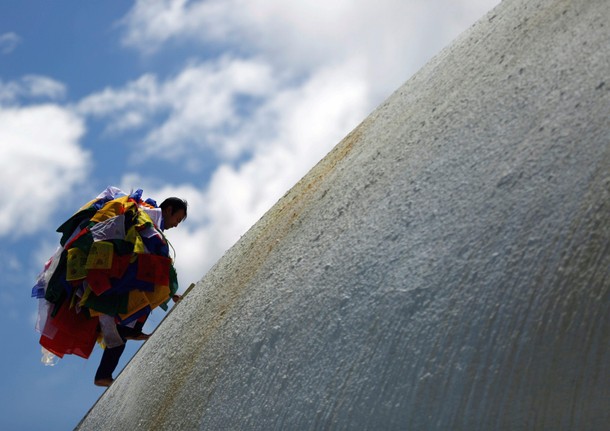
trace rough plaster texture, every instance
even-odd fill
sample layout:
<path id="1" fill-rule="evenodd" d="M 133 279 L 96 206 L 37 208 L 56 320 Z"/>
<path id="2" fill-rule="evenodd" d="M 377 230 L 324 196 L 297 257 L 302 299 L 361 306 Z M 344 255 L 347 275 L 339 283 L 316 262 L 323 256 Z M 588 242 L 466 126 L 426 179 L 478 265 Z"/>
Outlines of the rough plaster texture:
<path id="1" fill-rule="evenodd" d="M 610 5 L 607 0 L 506 0 L 430 62 L 376 110 L 270 210 L 179 303 L 80 424 L 78 429 L 267 430 L 271 429 L 606 430 L 610 421 L 610 300 Z"/>

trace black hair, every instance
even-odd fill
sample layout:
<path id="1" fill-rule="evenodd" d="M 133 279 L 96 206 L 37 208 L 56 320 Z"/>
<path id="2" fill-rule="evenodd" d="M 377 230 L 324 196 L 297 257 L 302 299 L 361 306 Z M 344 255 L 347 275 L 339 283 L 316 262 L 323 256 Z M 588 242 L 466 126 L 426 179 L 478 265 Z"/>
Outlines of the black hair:
<path id="1" fill-rule="evenodd" d="M 161 203 L 160 207 L 163 211 L 167 207 L 171 207 L 171 214 L 173 215 L 176 211 L 183 210 L 185 214 L 184 219 L 186 219 L 187 215 L 187 210 L 188 204 L 186 200 L 175 197 L 169 197 Z"/>

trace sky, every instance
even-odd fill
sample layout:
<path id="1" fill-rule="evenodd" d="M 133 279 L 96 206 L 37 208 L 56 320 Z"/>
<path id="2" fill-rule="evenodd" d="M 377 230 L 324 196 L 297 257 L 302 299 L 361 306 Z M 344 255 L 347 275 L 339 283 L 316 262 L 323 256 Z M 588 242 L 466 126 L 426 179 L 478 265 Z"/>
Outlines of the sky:
<path id="1" fill-rule="evenodd" d="M 105 390 L 92 384 L 102 351 L 98 346 L 88 360 L 67 355 L 54 366 L 43 366 L 35 326 L 38 302 L 29 296 L 38 274 L 59 243 L 58 225 L 110 185 L 129 192 L 140 188 L 159 203 L 168 196 L 180 196 L 189 202 L 188 220 L 166 234 L 174 248 L 181 292 L 204 276 L 217 260 L 285 193 L 388 96 L 451 41 L 498 4 L 500 0 L 166 0 L 85 2 L 78 0 L 3 0 L 0 4 L 0 192 L 4 198 L 0 211 L 0 268 L 3 284 L 0 290 L 0 335 L 4 345 L 0 362 L 5 375 L 0 384 L 0 430 L 64 430 L 74 428 Z M 166 313 L 155 309 L 145 329 L 153 331 Z M 124 366 L 140 345 L 131 341 L 118 368 Z"/>

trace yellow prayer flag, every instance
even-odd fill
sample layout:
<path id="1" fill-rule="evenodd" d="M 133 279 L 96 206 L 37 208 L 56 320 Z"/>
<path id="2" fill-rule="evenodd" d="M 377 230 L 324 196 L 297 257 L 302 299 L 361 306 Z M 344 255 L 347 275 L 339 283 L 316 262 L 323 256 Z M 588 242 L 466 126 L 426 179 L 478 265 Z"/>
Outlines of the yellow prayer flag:
<path id="1" fill-rule="evenodd" d="M 99 223 L 116 216 L 124 213 L 127 201 L 127 197 L 122 197 L 105 203 L 103 207 L 96 212 L 91 219 L 92 223 L 93 222 Z"/>
<path id="2" fill-rule="evenodd" d="M 134 244 L 134 248 L 133 252 L 136 254 L 147 253 L 147 251 L 140 235 L 133 225 L 126 233 L 125 240 L 130 242 Z"/>
<path id="3" fill-rule="evenodd" d="M 151 309 L 153 309 L 165 302 L 170 298 L 170 294 L 171 292 L 169 286 L 155 285 L 154 292 L 145 292 L 145 293 L 150 303 Z"/>
<path id="4" fill-rule="evenodd" d="M 84 251 L 83 251 L 75 247 L 68 250 L 67 257 L 66 280 L 69 281 L 79 280 L 85 278 L 87 274 L 87 270 L 86 266 L 87 260 L 87 256 Z"/>
<path id="5" fill-rule="evenodd" d="M 119 318 L 124 319 L 132 315 L 148 305 L 149 305 L 149 301 L 147 297 L 144 292 L 137 290 L 133 290 L 129 292 L 128 307 L 127 313 L 123 314 L 119 314 Z"/>
<path id="6" fill-rule="evenodd" d="M 90 249 L 88 257 L 87 256 L 86 267 L 88 269 L 110 269 L 112 265 L 113 254 L 114 252 L 114 247 L 112 243 L 105 241 L 99 241 L 93 243 Z"/>

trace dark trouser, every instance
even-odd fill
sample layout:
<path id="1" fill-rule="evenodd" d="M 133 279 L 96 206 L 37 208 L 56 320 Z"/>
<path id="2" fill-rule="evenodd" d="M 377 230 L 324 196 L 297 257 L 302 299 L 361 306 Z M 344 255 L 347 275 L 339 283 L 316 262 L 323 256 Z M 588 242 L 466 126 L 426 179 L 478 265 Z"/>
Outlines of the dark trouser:
<path id="1" fill-rule="evenodd" d="M 117 326 L 118 333 L 123 341 L 123 345 L 112 348 L 105 348 L 98 368 L 95 376 L 95 380 L 106 379 L 112 379 L 112 375 L 118 365 L 121 355 L 125 349 L 126 337 L 131 335 L 135 336 L 141 333 L 144 322 L 137 322 L 134 328 L 118 325 Z"/>

